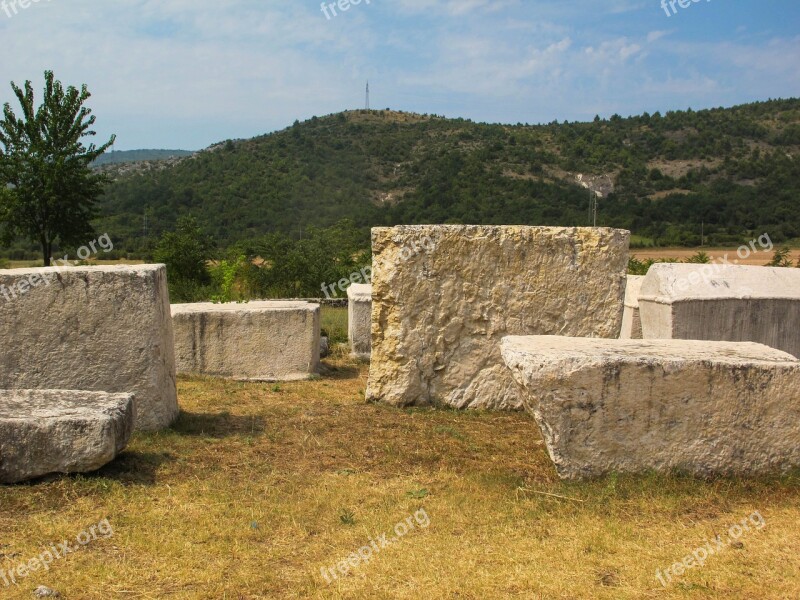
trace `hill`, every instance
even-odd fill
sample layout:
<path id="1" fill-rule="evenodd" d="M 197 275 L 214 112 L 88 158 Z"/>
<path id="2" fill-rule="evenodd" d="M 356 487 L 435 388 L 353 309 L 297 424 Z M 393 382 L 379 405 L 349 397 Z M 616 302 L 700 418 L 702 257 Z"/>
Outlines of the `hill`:
<path id="1" fill-rule="evenodd" d="M 117 151 L 108 152 L 98 158 L 92 165 L 98 167 L 106 165 L 136 162 L 143 161 L 152 161 L 163 160 L 172 158 L 189 156 L 194 153 L 190 151 L 180 150 L 146 149 L 139 149 L 141 150 Z"/>
<path id="2" fill-rule="evenodd" d="M 702 231 L 708 244 L 730 244 L 767 231 L 776 242 L 800 236 L 800 99 L 789 99 L 701 111 L 678 111 L 581 123 L 496 125 L 390 111 L 352 111 L 296 123 L 285 130 L 248 140 L 227 141 L 162 167 L 119 174 L 103 198 L 103 216 L 97 226 L 112 235 L 118 247 L 135 252 L 146 251 L 161 232 L 172 229 L 179 215 L 192 214 L 223 246 L 276 231 L 300 236 L 308 226 L 329 226 L 347 217 L 365 231 L 373 225 L 433 223 L 588 225 L 593 197 L 599 196 L 598 224 L 631 228 L 637 243 L 661 245 L 699 245 Z M 146 213 L 150 238 L 144 238 L 142 224 Z"/>

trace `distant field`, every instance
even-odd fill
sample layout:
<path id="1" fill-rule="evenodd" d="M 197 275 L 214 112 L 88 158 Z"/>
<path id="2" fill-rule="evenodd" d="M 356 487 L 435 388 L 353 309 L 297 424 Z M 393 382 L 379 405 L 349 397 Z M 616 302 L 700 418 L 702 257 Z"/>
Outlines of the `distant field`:
<path id="1" fill-rule="evenodd" d="M 756 243 L 757 252 L 751 253 L 749 257 L 743 259 L 736 255 L 738 247 L 730 248 L 654 248 L 632 249 L 630 254 L 639 260 L 654 259 L 662 259 L 675 258 L 681 260 L 685 260 L 701 251 L 706 252 L 713 261 L 720 261 L 727 253 L 729 262 L 739 261 L 738 264 L 764 266 L 772 259 L 774 250 L 770 252 L 762 250 Z M 796 265 L 800 257 L 800 249 L 793 249 L 791 256 Z"/>

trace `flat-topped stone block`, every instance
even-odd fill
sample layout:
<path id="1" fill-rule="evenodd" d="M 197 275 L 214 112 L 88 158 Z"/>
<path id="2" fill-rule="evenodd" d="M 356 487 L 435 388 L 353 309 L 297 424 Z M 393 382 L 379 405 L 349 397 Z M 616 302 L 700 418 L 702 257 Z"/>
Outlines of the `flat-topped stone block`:
<path id="1" fill-rule="evenodd" d="M 371 352 L 371 338 L 372 334 L 371 327 L 372 305 L 372 286 L 367 284 L 353 284 L 347 289 L 348 299 L 348 334 L 352 356 L 363 359 L 369 359 Z"/>
<path id="2" fill-rule="evenodd" d="M 626 279 L 626 286 L 624 302 L 624 309 L 622 321 L 622 327 L 620 339 L 642 339 L 643 336 L 639 308 L 639 298 L 644 276 L 640 276 L 628 275 Z"/>
<path id="3" fill-rule="evenodd" d="M 800 269 L 730 265 L 655 264 L 650 268 L 641 288 L 639 299 L 643 335 L 644 339 L 685 339 L 759 342 L 800 357 Z"/>
<path id="4" fill-rule="evenodd" d="M 134 429 L 135 415 L 134 398 L 132 394 L 111 394 L 99 392 L 52 390 L 1 390 L 0 395 L 0 483 L 15 483 L 56 473 L 82 473 L 96 470 L 113 460 L 126 446 Z"/>
<path id="5" fill-rule="evenodd" d="M 257 302 L 216 304 L 210 303 L 172 305 L 172 312 L 178 373 L 209 375 L 247 381 L 288 381 L 305 379 L 318 371 L 320 358 L 320 305 L 301 301 L 261 301 Z"/>
<path id="6" fill-rule="evenodd" d="M 499 342 L 507 334 L 552 334 L 618 338 L 621 325 L 629 233 L 621 230 L 514 226 L 478 226 L 432 225 L 372 229 L 373 275 L 372 351 L 367 400 L 399 406 L 439 404 L 457 408 L 522 410 L 520 393 L 501 361 Z"/>
<path id="7" fill-rule="evenodd" d="M 800 362 L 791 355 L 760 344 L 682 340 L 608 340 L 546 336 L 506 337 L 502 343 L 502 357 L 525 394 L 526 407 L 535 417 L 560 478 L 577 479 L 599 476 L 611 472 L 633 472 L 675 470 L 703 475 L 718 474 L 757 474 L 781 472 L 800 465 Z"/>
<path id="8" fill-rule="evenodd" d="M 140 265 L 0 270 L 0 337 L 4 342 L 0 352 L 0 389 L 71 389 L 135 394 L 137 402 L 137 429 L 154 430 L 168 427 L 178 415 L 172 328 L 165 267 L 161 265 Z"/>

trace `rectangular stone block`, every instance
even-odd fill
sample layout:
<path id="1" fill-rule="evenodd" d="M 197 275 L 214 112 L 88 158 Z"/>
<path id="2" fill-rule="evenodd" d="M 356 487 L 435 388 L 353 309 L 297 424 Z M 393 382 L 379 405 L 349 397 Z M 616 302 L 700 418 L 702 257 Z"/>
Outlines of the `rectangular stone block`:
<path id="1" fill-rule="evenodd" d="M 178 373 L 208 375 L 246 381 L 288 381 L 305 379 L 318 372 L 320 357 L 320 305 L 300 301 L 258 301 L 260 302 L 216 304 L 210 303 L 172 305 L 176 358 Z"/>
<path id="2" fill-rule="evenodd" d="M 66 389 L 135 394 L 137 406 L 136 429 L 155 430 L 169 426 L 178 415 L 173 340 L 165 267 L 161 265 L 117 266 L 24 269 L 0 271 L 0 339 L 4 340 L 0 354 L 0 389 Z"/>
<path id="3" fill-rule="evenodd" d="M 0 395 L 0 483 L 16 483 L 56 473 L 83 473 L 97 470 L 114 459 L 126 446 L 133 431 L 136 411 L 133 394 L 110 394 L 103 392 L 52 390 L 1 390 Z"/>
<path id="4" fill-rule="evenodd" d="M 514 226 L 479 226 L 431 225 L 373 229 L 373 275 L 372 352 L 367 399 L 397 406 L 440 404 L 458 408 L 522 410 L 518 390 L 501 361 L 499 342 L 505 335 L 551 334 L 617 338 L 620 333 L 629 238 L 628 231 L 599 228 L 593 229 Z"/>
<path id="5" fill-rule="evenodd" d="M 639 299 L 643 335 L 644 339 L 684 339 L 758 342 L 800 357 L 800 269 L 733 265 L 655 264 L 650 268 L 642 286 Z"/>
<path id="6" fill-rule="evenodd" d="M 565 479 L 591 478 L 608 473 L 676 470 L 701 475 L 724 474 L 758 474 L 782 472 L 800 465 L 800 362 L 788 354 L 760 344 L 682 340 L 609 340 L 535 336 L 505 338 L 502 343 L 503 359 L 525 394 L 526 409 L 535 417 L 559 476 Z"/>
<path id="7" fill-rule="evenodd" d="M 371 338 L 372 286 L 367 284 L 354 284 L 347 289 L 348 299 L 348 334 L 352 355 L 361 359 L 369 359 L 371 354 Z"/>
<path id="8" fill-rule="evenodd" d="M 643 336 L 638 301 L 644 276 L 640 276 L 628 275 L 626 279 L 626 286 L 624 302 L 624 309 L 622 321 L 622 327 L 620 339 L 642 339 Z"/>

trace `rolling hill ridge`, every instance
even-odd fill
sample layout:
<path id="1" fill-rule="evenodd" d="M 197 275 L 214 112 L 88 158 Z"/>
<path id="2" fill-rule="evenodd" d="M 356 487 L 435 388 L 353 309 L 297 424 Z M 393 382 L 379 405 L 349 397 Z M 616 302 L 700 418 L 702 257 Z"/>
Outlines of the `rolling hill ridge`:
<path id="1" fill-rule="evenodd" d="M 376 225 L 427 223 L 528 224 L 582 226 L 589 224 L 593 196 L 598 198 L 598 224 L 628 228 L 635 234 L 634 242 L 661 245 L 698 245 L 703 230 L 706 243 L 737 243 L 755 233 L 769 232 L 775 242 L 800 237 L 800 99 L 787 99 L 702 111 L 676 111 L 579 123 L 497 125 L 392 111 L 353 111 L 297 122 L 282 131 L 246 140 L 227 141 L 190 156 L 174 158 L 158 167 L 111 172 L 114 179 L 101 202 L 103 215 L 97 224 L 128 252 L 147 252 L 161 232 L 172 229 L 179 215 L 192 214 L 224 246 L 277 231 L 300 236 L 305 229 L 349 219 L 365 231 Z M 149 226 L 146 235 L 142 226 L 146 215 Z"/>

